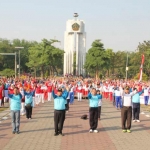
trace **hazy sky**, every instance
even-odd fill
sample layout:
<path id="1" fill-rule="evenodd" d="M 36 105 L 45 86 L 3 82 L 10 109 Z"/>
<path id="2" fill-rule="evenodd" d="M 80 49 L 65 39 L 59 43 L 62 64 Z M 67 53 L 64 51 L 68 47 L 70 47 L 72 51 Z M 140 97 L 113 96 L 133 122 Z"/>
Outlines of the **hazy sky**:
<path id="1" fill-rule="evenodd" d="M 39 41 L 44 38 L 51 39 L 55 38 L 61 41 L 60 47 L 63 48 L 64 33 L 66 26 L 66 21 L 69 19 L 73 19 L 73 13 L 75 12 L 79 13 L 79 19 L 80 19 L 85 21 L 87 36 L 87 49 L 89 49 L 92 42 L 96 39 L 101 39 L 104 44 L 104 48 L 111 48 L 115 51 L 121 50 L 134 51 L 137 47 L 139 42 L 143 42 L 145 40 L 150 40 L 150 0 L 0 0 L 0 38 L 6 38 L 11 40 L 15 38 L 30 40 L 34 40 Z"/>

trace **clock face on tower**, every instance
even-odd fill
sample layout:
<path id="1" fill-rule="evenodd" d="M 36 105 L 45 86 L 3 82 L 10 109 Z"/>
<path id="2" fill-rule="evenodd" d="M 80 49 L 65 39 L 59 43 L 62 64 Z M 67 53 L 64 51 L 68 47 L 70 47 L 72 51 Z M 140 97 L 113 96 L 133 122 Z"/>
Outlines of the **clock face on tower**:
<path id="1" fill-rule="evenodd" d="M 72 26 L 73 31 L 78 31 L 80 27 L 81 26 L 77 23 L 74 23 Z"/>

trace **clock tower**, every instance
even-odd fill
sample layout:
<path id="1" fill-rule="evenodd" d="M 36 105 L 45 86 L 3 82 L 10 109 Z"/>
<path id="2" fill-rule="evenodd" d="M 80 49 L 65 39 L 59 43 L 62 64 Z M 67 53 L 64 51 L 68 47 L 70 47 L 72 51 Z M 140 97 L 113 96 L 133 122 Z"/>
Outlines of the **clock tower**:
<path id="1" fill-rule="evenodd" d="M 74 62 L 76 62 L 75 69 L 75 75 L 84 75 L 85 73 L 84 67 L 86 52 L 86 37 L 85 28 L 85 24 L 83 20 L 79 20 L 78 18 L 78 14 L 76 13 L 74 13 L 74 19 L 70 20 L 67 21 L 65 34 L 64 43 L 64 52 L 65 50 L 64 57 L 64 75 L 69 74 L 74 74 Z M 75 56 L 77 57 L 74 57 Z M 75 59 L 77 60 L 74 60 Z"/>

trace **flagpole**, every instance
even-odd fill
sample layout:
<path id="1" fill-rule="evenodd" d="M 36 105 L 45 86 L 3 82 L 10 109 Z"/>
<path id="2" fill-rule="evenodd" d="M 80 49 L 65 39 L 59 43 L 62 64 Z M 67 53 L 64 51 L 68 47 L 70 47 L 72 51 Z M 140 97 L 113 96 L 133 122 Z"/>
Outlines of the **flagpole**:
<path id="1" fill-rule="evenodd" d="M 128 52 L 127 52 L 126 65 L 126 82 L 128 77 L 127 71 L 128 73 Z"/>

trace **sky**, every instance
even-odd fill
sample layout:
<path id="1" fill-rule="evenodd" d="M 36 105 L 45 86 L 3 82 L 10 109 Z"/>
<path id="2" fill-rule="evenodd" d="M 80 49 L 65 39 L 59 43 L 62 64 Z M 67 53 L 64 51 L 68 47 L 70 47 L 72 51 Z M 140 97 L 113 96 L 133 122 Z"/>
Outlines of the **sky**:
<path id="1" fill-rule="evenodd" d="M 117 52 L 118 50 L 125 51 L 135 51 L 140 41 L 141 44 L 145 40 L 150 40 L 150 0 L 0 0 L 0 38 L 5 38 L 11 40 L 16 39 L 16 38 L 40 42 L 43 38 L 50 39 L 56 39 L 62 42 L 57 46 L 63 49 L 64 37 L 64 32 L 66 29 L 66 21 L 73 18 L 73 14 L 77 12 L 79 15 L 79 19 L 84 20 L 85 24 L 85 28 L 87 36 L 86 46 L 88 50 L 91 46 L 92 42 L 96 39 L 101 39 L 104 44 L 104 49 L 110 48 Z"/>

